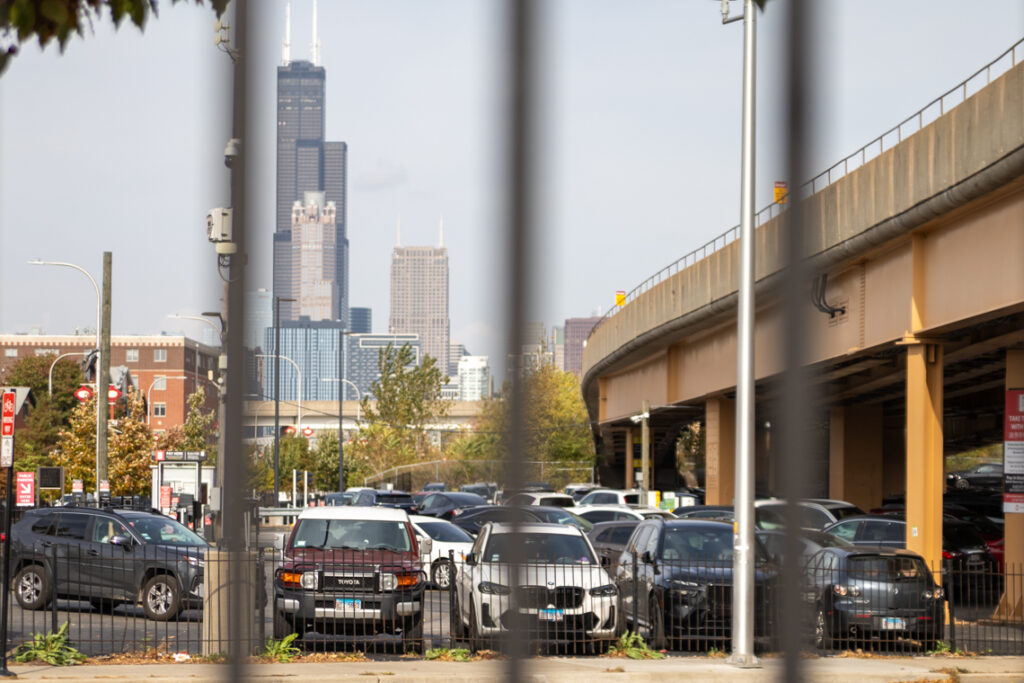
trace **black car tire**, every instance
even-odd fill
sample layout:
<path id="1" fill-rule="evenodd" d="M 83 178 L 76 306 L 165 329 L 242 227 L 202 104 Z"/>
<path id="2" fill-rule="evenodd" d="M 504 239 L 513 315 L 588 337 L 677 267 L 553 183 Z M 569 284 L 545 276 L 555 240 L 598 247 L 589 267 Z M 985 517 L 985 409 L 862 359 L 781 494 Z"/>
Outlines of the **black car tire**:
<path id="1" fill-rule="evenodd" d="M 464 640 L 467 638 L 468 632 L 461 610 L 457 592 L 455 592 L 452 611 L 454 622 L 453 627 L 453 635 L 458 640 Z"/>
<path id="2" fill-rule="evenodd" d="M 402 646 L 403 654 L 407 654 L 417 651 L 422 648 L 423 638 L 423 623 L 422 614 L 413 616 L 409 621 L 403 623 L 402 640 Z"/>
<path id="3" fill-rule="evenodd" d="M 14 583 L 14 590 L 17 602 L 24 610 L 38 610 L 43 608 L 49 603 L 52 589 L 51 581 L 47 571 L 40 565 L 33 564 L 24 566 L 17 574 Z"/>
<path id="4" fill-rule="evenodd" d="M 818 605 L 816 612 L 814 631 L 814 644 L 816 648 L 823 649 L 832 649 L 835 645 L 835 640 L 832 631 L 832 627 L 822 605 Z"/>
<path id="5" fill-rule="evenodd" d="M 145 615 L 148 619 L 156 621 L 170 621 L 177 617 L 181 610 L 182 604 L 182 591 L 176 578 L 169 574 L 158 574 L 153 576 L 144 584 L 142 592 L 142 604 Z"/>
<path id="6" fill-rule="evenodd" d="M 649 610 L 648 619 L 650 627 L 649 636 L 648 640 L 650 648 L 658 651 L 666 649 L 666 641 L 664 621 L 664 615 L 660 607 L 656 595 L 651 595 L 649 601 Z"/>
<path id="7" fill-rule="evenodd" d="M 438 588 L 444 590 L 448 590 L 451 584 L 452 572 L 452 565 L 446 558 L 435 561 L 431 569 L 431 582 Z"/>
<path id="8" fill-rule="evenodd" d="M 954 485 L 956 489 L 965 490 L 970 488 L 970 483 L 967 479 L 961 478 L 957 478 Z"/>
<path id="9" fill-rule="evenodd" d="M 482 639 L 479 634 L 477 617 L 475 607 L 471 601 L 470 610 L 470 615 L 468 629 L 468 650 L 475 652 L 483 648 L 483 644 Z"/>
<path id="10" fill-rule="evenodd" d="M 304 633 L 304 622 L 300 621 L 293 623 L 286 618 L 283 613 L 275 610 L 273 618 L 273 636 L 275 640 L 280 640 L 292 634 L 297 634 L 297 639 L 301 639 Z"/>

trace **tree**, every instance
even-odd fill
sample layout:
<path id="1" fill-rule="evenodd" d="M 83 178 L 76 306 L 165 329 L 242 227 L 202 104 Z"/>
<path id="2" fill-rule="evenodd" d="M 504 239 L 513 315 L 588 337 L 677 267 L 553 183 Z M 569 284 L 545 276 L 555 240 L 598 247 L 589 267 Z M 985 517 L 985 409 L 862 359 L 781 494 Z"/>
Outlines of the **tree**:
<path id="1" fill-rule="evenodd" d="M 43 48 L 56 38 L 62 53 L 71 35 L 83 36 L 83 24 L 91 27 L 102 18 L 104 8 L 109 9 L 111 19 L 118 28 L 126 17 L 141 30 L 144 26 L 150 13 L 157 15 L 157 0 L 14 0 L 0 3 L 0 33 L 8 43 L 13 36 L 18 44 L 23 44 L 35 38 Z M 5 69 L 9 61 L 17 52 L 17 45 L 12 45 L 4 51 L 0 51 L 0 74 Z M 222 16 L 229 0 L 209 0 L 218 17 Z M 171 0 L 175 4 L 181 0 Z"/>
<path id="2" fill-rule="evenodd" d="M 215 427 L 217 418 L 215 410 L 205 410 L 206 399 L 204 389 L 200 387 L 187 398 L 188 412 L 182 425 L 176 425 L 159 436 L 156 441 L 156 447 L 165 450 L 176 450 L 207 451 L 206 465 L 215 465 L 217 457 L 216 442 L 217 436 Z"/>
<path id="3" fill-rule="evenodd" d="M 20 471 L 31 471 L 40 466 L 50 465 L 51 453 L 56 447 L 61 428 L 66 424 L 77 402 L 72 394 L 83 382 L 82 370 L 72 359 L 62 359 L 54 364 L 56 356 L 52 354 L 25 357 L 16 363 L 6 377 L 6 382 L 12 386 L 26 386 L 30 388 L 34 404 L 29 405 L 24 427 L 18 431 L 15 447 L 15 470 Z M 51 397 L 48 388 L 51 364 L 53 367 L 53 393 Z"/>

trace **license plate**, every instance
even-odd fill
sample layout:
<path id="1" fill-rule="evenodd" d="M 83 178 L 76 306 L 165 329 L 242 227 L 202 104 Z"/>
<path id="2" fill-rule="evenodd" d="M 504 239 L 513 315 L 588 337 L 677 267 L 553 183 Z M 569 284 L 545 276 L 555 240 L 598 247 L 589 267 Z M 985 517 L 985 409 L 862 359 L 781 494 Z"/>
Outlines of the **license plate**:
<path id="1" fill-rule="evenodd" d="M 361 608 L 361 599 L 354 599 L 340 598 L 336 600 L 336 608 L 343 610 L 357 610 Z"/>
<path id="2" fill-rule="evenodd" d="M 564 610 L 560 609 L 543 609 L 538 612 L 539 619 L 542 621 L 562 621 L 564 617 Z"/>
<path id="3" fill-rule="evenodd" d="M 885 630 L 905 630 L 905 620 L 901 618 L 887 617 L 882 618 L 882 628 Z"/>

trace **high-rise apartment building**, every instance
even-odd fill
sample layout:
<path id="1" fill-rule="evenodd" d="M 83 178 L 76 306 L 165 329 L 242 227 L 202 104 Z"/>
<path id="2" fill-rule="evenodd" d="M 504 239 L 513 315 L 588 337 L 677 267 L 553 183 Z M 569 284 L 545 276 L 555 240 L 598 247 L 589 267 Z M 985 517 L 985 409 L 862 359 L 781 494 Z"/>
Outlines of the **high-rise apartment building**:
<path id="1" fill-rule="evenodd" d="M 450 347 L 449 292 L 449 268 L 448 255 L 446 247 L 417 246 L 403 247 L 399 245 L 393 249 L 391 268 L 389 334 L 418 334 L 421 342 L 423 355 L 435 358 L 442 373 L 447 373 Z"/>
<path id="2" fill-rule="evenodd" d="M 372 333 L 372 309 L 365 307 L 349 307 L 349 331 L 353 334 L 368 334 Z"/>
<path id="3" fill-rule="evenodd" d="M 466 401 L 477 401 L 491 396 L 491 379 L 487 356 L 475 356 L 465 355 L 458 360 L 458 376 L 459 400 Z"/>
<path id="4" fill-rule="evenodd" d="M 422 357 L 420 338 L 414 334 L 354 334 L 348 336 L 348 370 L 347 379 L 351 381 L 358 387 L 361 396 L 373 398 L 372 385 L 380 376 L 379 354 L 382 349 L 390 345 L 396 349 L 408 344 L 412 348 L 414 360 L 411 367 L 419 365 Z M 357 398 L 346 393 L 345 399 Z"/>
<path id="5" fill-rule="evenodd" d="M 302 401 L 323 400 L 337 400 L 339 381 L 339 360 L 344 356 L 338 351 L 343 336 L 340 323 L 333 321 L 321 320 L 315 321 L 304 317 L 296 321 L 282 321 L 280 327 L 280 401 L 296 401 L 301 392 Z M 273 400 L 275 387 L 274 380 L 275 330 L 271 327 L 265 330 L 264 348 L 266 349 L 261 367 L 264 396 Z"/>
<path id="6" fill-rule="evenodd" d="M 447 372 L 449 377 L 457 377 L 459 373 L 459 362 L 462 357 L 470 355 L 464 344 L 452 341 L 449 346 L 449 360 Z"/>
<path id="7" fill-rule="evenodd" d="M 564 330 L 564 370 L 568 371 L 580 376 L 582 369 L 582 353 L 585 341 L 589 336 L 592 330 L 601 319 L 600 317 L 590 317 L 586 318 L 574 318 L 566 319 Z"/>

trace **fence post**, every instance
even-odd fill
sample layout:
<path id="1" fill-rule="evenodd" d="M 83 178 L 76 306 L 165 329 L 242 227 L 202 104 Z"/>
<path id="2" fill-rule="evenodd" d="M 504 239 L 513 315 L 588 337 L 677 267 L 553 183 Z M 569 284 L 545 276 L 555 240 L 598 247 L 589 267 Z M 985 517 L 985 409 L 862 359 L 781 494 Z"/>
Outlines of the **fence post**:
<path id="1" fill-rule="evenodd" d="M 260 547 L 257 550 L 257 579 L 260 583 L 257 594 L 258 598 L 257 620 L 258 638 L 258 645 L 261 646 L 267 642 L 265 620 L 268 597 L 266 589 L 265 559 L 264 548 Z"/>
<path id="2" fill-rule="evenodd" d="M 633 613 L 632 630 L 635 634 L 639 632 L 638 623 L 638 582 L 637 578 L 638 564 L 635 550 L 632 554 L 632 607 Z"/>
<path id="3" fill-rule="evenodd" d="M 58 629 L 57 591 L 58 582 L 57 559 L 58 549 L 57 544 L 53 544 L 52 549 L 52 569 L 51 598 L 51 632 L 56 633 Z"/>
<path id="4" fill-rule="evenodd" d="M 957 644 L 955 620 L 954 605 L 951 594 L 946 594 L 946 600 L 947 610 L 949 621 L 949 634 L 950 648 L 951 652 L 956 652 L 957 648 Z"/>
<path id="5" fill-rule="evenodd" d="M 454 551 L 450 549 L 448 553 L 449 561 L 449 578 L 448 593 L 449 615 L 449 648 L 453 650 L 456 646 L 456 619 L 461 619 L 460 615 L 456 615 L 455 596 L 455 574 Z"/>

